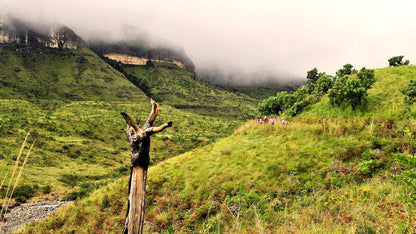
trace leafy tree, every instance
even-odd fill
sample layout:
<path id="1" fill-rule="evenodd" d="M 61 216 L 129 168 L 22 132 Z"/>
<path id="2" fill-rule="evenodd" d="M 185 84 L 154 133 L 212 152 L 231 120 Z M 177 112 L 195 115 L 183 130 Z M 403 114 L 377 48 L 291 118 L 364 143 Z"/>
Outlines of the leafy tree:
<path id="1" fill-rule="evenodd" d="M 324 73 L 323 73 L 315 83 L 314 92 L 317 96 L 326 94 L 333 84 L 333 77 Z"/>
<path id="2" fill-rule="evenodd" d="M 389 59 L 388 58 L 389 66 L 393 67 L 397 67 L 403 65 L 404 65 L 402 61 L 404 56 L 395 56 L 393 57 Z"/>
<path id="3" fill-rule="evenodd" d="M 275 113 L 279 113 L 281 109 L 281 106 L 279 102 L 278 104 L 276 97 L 274 96 L 272 96 L 268 98 L 263 100 L 263 102 L 258 105 L 258 111 L 263 114 Z"/>
<path id="4" fill-rule="evenodd" d="M 336 76 L 339 77 L 341 77 L 345 75 L 350 75 L 357 72 L 357 70 L 353 69 L 353 65 L 349 64 L 345 64 L 342 69 L 340 69 L 336 72 Z"/>
<path id="5" fill-rule="evenodd" d="M 281 92 L 274 96 L 270 97 L 264 100 L 263 101 L 258 107 L 259 112 L 263 114 L 275 114 L 279 115 L 279 113 L 285 109 L 284 100 L 283 100 L 286 92 Z"/>
<path id="6" fill-rule="evenodd" d="M 310 104 L 308 101 L 302 100 L 303 101 L 298 101 L 293 104 L 287 113 L 287 114 L 291 116 L 295 116 L 301 112 L 304 108 Z"/>
<path id="7" fill-rule="evenodd" d="M 294 97 L 297 101 L 303 100 L 308 94 L 308 88 L 304 87 L 306 86 L 302 86 L 300 87 L 293 93 Z"/>
<path id="8" fill-rule="evenodd" d="M 357 106 L 361 105 L 363 100 L 364 100 L 367 95 L 367 90 L 363 85 L 358 79 L 354 78 L 355 79 L 348 80 L 345 84 L 344 90 L 345 92 L 345 98 L 350 104 L 353 110 L 355 110 Z"/>
<path id="9" fill-rule="evenodd" d="M 290 101 L 292 102 L 285 103 L 288 105 L 287 109 L 289 110 L 288 113 L 290 116 L 294 116 L 300 113 L 303 109 L 304 108 L 309 105 L 309 102 L 305 101 L 305 99 L 308 95 L 309 93 L 309 89 L 304 86 L 301 86 L 297 91 L 291 94 L 291 98 Z"/>
<path id="10" fill-rule="evenodd" d="M 331 105 L 340 107 L 342 103 L 346 102 L 350 104 L 353 109 L 354 110 L 366 100 L 367 90 L 371 87 L 375 80 L 374 70 L 363 67 L 357 74 L 357 78 L 349 78 L 346 76 L 336 77 L 332 88 L 328 90 L 328 94 L 330 101 Z M 351 68 L 350 65 L 344 68 Z M 338 72 L 339 75 L 343 72 Z"/>
<path id="11" fill-rule="evenodd" d="M 314 86 L 316 82 L 319 78 L 321 74 L 322 73 L 319 73 L 317 68 L 315 68 L 307 72 L 307 80 L 306 82 L 309 89 L 309 93 L 310 93 L 314 90 Z"/>
<path id="12" fill-rule="evenodd" d="M 282 112 L 286 110 L 294 110 L 290 113 L 293 115 L 300 112 L 301 109 L 307 105 L 307 103 L 303 101 L 308 94 L 308 90 L 305 86 L 301 86 L 296 92 L 290 93 L 286 91 L 279 92 L 274 96 L 268 98 L 263 101 L 258 107 L 258 111 L 263 114 L 274 114 L 278 115 Z"/>
<path id="13" fill-rule="evenodd" d="M 345 85 L 347 82 L 347 77 L 345 76 L 343 76 L 336 79 L 335 80 L 331 89 L 328 90 L 328 94 L 330 101 L 331 105 L 340 107 L 343 102 L 345 97 Z"/>
<path id="14" fill-rule="evenodd" d="M 371 88 L 372 84 L 374 84 L 375 80 L 375 74 L 373 69 L 366 69 L 364 66 L 357 74 L 358 79 L 359 79 L 363 86 L 364 87 L 367 89 Z"/>
<path id="15" fill-rule="evenodd" d="M 405 95 L 404 100 L 404 102 L 410 105 L 416 102 L 416 80 L 410 80 L 409 84 L 407 86 L 400 90 L 403 95 Z"/>
<path id="16" fill-rule="evenodd" d="M 297 101 L 296 94 L 297 93 L 289 93 L 285 91 L 281 92 L 280 91 L 277 95 L 277 97 L 281 102 L 283 106 L 283 110 L 285 110 L 289 108 Z"/>

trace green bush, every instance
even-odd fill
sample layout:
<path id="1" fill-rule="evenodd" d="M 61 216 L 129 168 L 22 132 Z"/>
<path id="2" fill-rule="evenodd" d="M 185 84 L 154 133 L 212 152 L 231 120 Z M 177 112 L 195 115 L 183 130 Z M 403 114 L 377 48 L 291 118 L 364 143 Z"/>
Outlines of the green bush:
<path id="1" fill-rule="evenodd" d="M 328 90 L 328 95 L 330 102 L 332 106 L 337 106 L 339 107 L 343 103 L 346 91 L 345 90 L 345 85 L 347 82 L 347 77 L 345 76 L 336 78 L 331 89 Z"/>
<path id="2" fill-rule="evenodd" d="M 360 173 L 364 175 L 369 175 L 376 171 L 376 170 L 379 166 L 379 161 L 375 160 L 370 160 L 362 162 L 357 165 L 357 168 Z"/>
<path id="3" fill-rule="evenodd" d="M 101 205 L 102 209 L 106 209 L 106 208 L 110 207 L 110 202 L 107 196 L 103 198 L 102 201 Z"/>
<path id="4" fill-rule="evenodd" d="M 353 110 L 354 110 L 364 102 L 366 101 L 367 91 L 372 85 L 375 81 L 374 76 L 374 70 L 368 69 L 363 67 L 357 75 L 357 78 L 350 78 L 347 76 L 338 77 L 336 78 L 332 87 L 328 92 L 329 97 L 331 105 L 340 107 L 344 102 L 350 104 Z"/>
<path id="5" fill-rule="evenodd" d="M 410 80 L 408 85 L 400 90 L 400 92 L 404 95 L 404 103 L 411 105 L 412 104 L 416 102 L 416 80 Z"/>
<path id="6" fill-rule="evenodd" d="M 49 194 L 51 191 L 51 186 L 47 185 L 43 187 L 41 188 L 43 189 L 41 189 L 44 194 Z"/>
<path id="7" fill-rule="evenodd" d="M 393 57 L 389 59 L 388 58 L 389 66 L 393 67 L 397 67 L 403 65 L 404 65 L 402 61 L 404 57 L 405 56 L 395 56 Z"/>
<path id="8" fill-rule="evenodd" d="M 350 75 L 354 73 L 357 73 L 357 70 L 353 69 L 353 65 L 349 64 L 345 64 L 342 69 L 339 69 L 336 73 L 337 77 L 341 77 L 346 75 Z"/>
<path id="9" fill-rule="evenodd" d="M 314 89 L 314 93 L 318 96 L 326 94 L 331 87 L 332 89 L 333 81 L 333 77 L 324 73 L 323 73 L 317 81 L 316 81 Z"/>
<path id="10" fill-rule="evenodd" d="M 37 185 L 30 186 L 28 185 L 20 185 L 22 186 L 17 186 L 13 194 L 13 198 L 14 198 L 19 202 L 25 202 L 29 199 L 31 198 L 38 192 L 39 188 Z"/>

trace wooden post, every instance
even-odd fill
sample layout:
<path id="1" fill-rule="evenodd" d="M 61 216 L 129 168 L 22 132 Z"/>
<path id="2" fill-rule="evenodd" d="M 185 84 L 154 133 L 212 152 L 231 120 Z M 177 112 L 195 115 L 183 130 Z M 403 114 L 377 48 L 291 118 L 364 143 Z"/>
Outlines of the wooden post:
<path id="1" fill-rule="evenodd" d="M 131 161 L 129 185 L 129 195 L 128 208 L 125 225 L 123 233 L 128 234 L 133 234 L 142 233 L 143 229 L 145 210 L 145 190 L 147 175 L 147 171 L 150 159 L 149 153 L 150 147 L 150 136 L 155 133 L 162 131 L 166 128 L 172 126 L 172 121 L 168 122 L 158 127 L 153 127 L 153 124 L 159 112 L 158 104 L 153 100 L 151 100 L 152 110 L 147 120 L 141 129 L 138 127 L 139 121 L 136 123 L 127 113 L 123 112 L 121 113 L 125 120 L 126 120 L 127 126 L 125 133 L 130 144 L 131 157 Z"/>

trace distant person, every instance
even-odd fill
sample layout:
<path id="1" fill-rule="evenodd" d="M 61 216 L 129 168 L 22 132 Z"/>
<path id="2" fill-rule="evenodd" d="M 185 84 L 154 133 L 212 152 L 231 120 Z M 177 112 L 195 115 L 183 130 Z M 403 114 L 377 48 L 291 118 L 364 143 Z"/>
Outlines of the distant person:
<path id="1" fill-rule="evenodd" d="M 260 117 L 261 116 L 257 117 L 257 122 L 260 123 L 262 122 L 262 118 Z"/>
<path id="2" fill-rule="evenodd" d="M 270 121 L 271 125 L 274 125 L 275 121 L 276 120 L 272 117 L 270 117 Z"/>
<path id="3" fill-rule="evenodd" d="M 263 120 L 264 123 L 268 123 L 268 119 L 266 115 Z"/>
<path id="4" fill-rule="evenodd" d="M 288 122 L 282 117 L 282 124 L 283 126 L 287 126 Z"/>

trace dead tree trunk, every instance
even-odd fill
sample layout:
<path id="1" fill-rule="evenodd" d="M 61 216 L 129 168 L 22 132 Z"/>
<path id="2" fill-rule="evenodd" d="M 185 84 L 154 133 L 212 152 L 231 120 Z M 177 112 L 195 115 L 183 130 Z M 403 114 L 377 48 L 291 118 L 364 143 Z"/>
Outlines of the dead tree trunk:
<path id="1" fill-rule="evenodd" d="M 138 127 L 139 121 L 136 123 L 128 114 L 123 112 L 121 113 L 125 120 L 126 120 L 127 126 L 125 133 L 130 144 L 131 158 L 131 163 L 129 185 L 129 199 L 125 225 L 123 233 L 133 234 L 142 233 L 145 213 L 145 190 L 147 175 L 147 171 L 150 159 L 149 153 L 150 147 L 150 136 L 155 133 L 162 131 L 166 128 L 172 126 L 172 122 L 168 122 L 158 127 L 153 127 L 153 124 L 159 112 L 158 104 L 153 100 L 151 100 L 152 110 L 147 120 L 141 129 Z"/>

